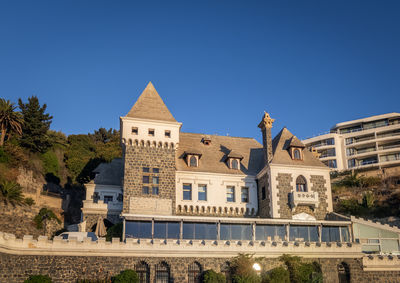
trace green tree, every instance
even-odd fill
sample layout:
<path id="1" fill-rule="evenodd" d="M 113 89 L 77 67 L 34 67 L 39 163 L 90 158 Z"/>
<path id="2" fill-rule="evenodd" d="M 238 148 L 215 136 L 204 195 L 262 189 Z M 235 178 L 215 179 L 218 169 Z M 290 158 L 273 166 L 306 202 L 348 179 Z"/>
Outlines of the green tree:
<path id="1" fill-rule="evenodd" d="M 21 136 L 22 132 L 22 127 L 23 121 L 21 113 L 14 111 L 16 110 L 16 106 L 8 100 L 0 98 L 0 129 L 1 133 L 0 140 L 0 146 L 4 145 L 6 134 L 10 135 L 10 132 L 14 132 Z"/>
<path id="2" fill-rule="evenodd" d="M 4 181 L 0 183 L 0 198 L 6 203 L 10 203 L 14 205 L 23 203 L 24 200 L 21 187 L 18 183 L 11 181 Z"/>
<path id="3" fill-rule="evenodd" d="M 35 96 L 31 96 L 33 97 L 28 98 L 28 103 L 23 103 L 21 99 L 18 100 L 19 107 L 23 116 L 24 123 L 22 129 L 21 145 L 27 148 L 33 152 L 39 152 L 44 153 L 51 145 L 50 139 L 48 135 L 48 131 L 53 117 L 46 113 L 45 113 L 47 106 L 46 104 L 40 105 L 38 98 Z"/>
<path id="4" fill-rule="evenodd" d="M 278 267 L 277 267 L 271 270 L 267 273 L 263 275 L 262 279 L 262 283 L 290 283 L 290 275 L 289 271 L 282 266 Z"/>
<path id="5" fill-rule="evenodd" d="M 254 258 L 250 255 L 246 254 L 240 254 L 232 260 L 231 265 L 231 271 L 233 276 L 232 278 L 234 283 L 256 283 L 261 281 L 261 279 L 257 274 L 257 273 L 253 268 L 254 263 L 256 262 Z"/>

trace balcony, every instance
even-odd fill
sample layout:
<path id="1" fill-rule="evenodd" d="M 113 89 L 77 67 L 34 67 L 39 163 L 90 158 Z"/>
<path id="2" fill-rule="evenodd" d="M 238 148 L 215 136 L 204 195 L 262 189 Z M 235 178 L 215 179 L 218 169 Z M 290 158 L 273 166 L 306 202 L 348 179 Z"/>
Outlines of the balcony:
<path id="1" fill-rule="evenodd" d="M 93 202 L 93 200 L 84 200 L 83 203 L 83 209 L 86 210 L 95 210 L 104 211 L 117 210 L 122 211 L 122 202 L 111 202 L 105 203 L 101 200 L 96 201 L 98 202 Z"/>
<path id="2" fill-rule="evenodd" d="M 292 208 L 296 207 L 299 205 L 305 205 L 314 207 L 318 207 L 319 203 L 318 193 L 316 192 L 302 192 L 292 191 L 289 196 Z"/>

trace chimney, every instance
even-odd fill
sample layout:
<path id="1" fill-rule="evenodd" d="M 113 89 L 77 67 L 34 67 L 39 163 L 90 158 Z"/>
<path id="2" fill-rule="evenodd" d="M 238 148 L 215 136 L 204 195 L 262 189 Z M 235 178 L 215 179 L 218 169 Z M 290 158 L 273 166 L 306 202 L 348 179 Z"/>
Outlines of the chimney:
<path id="1" fill-rule="evenodd" d="M 271 130 L 273 122 L 276 120 L 272 119 L 268 113 L 264 111 L 264 115 L 261 121 L 258 126 L 261 129 L 263 137 L 264 156 L 264 160 L 266 165 L 270 163 L 273 157 L 272 142 Z"/>

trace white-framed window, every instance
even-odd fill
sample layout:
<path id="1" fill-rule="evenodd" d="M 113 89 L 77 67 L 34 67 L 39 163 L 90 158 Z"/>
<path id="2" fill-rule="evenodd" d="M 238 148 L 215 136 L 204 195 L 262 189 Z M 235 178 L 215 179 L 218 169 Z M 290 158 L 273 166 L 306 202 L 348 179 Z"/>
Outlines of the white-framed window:
<path id="1" fill-rule="evenodd" d="M 207 185 L 203 185 L 201 183 L 198 187 L 198 200 L 201 201 L 207 201 Z"/>
<path id="2" fill-rule="evenodd" d="M 192 184 L 183 184 L 183 200 L 192 200 Z"/>
<path id="3" fill-rule="evenodd" d="M 247 187 L 242 187 L 241 190 L 241 202 L 246 203 L 250 202 L 249 201 L 249 188 Z"/>
<path id="4" fill-rule="evenodd" d="M 191 157 L 190 155 L 189 162 L 189 166 L 192 167 L 198 167 L 198 161 L 196 156 L 192 155 Z"/>
<path id="5" fill-rule="evenodd" d="M 226 190 L 227 202 L 235 202 L 235 187 L 233 186 L 227 186 Z"/>

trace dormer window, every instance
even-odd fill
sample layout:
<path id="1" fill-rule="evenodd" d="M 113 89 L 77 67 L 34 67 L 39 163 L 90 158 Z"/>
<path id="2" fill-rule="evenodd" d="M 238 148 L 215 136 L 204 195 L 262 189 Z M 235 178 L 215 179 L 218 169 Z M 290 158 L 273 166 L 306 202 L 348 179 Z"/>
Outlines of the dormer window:
<path id="1" fill-rule="evenodd" d="M 233 159 L 231 162 L 231 168 L 234 169 L 238 169 L 238 163 L 237 159 Z"/>
<path id="2" fill-rule="evenodd" d="M 227 161 L 226 161 L 229 168 L 232 169 L 239 170 L 240 168 L 240 162 L 243 158 L 243 156 L 236 152 L 232 151 L 230 151 L 230 152 L 227 156 Z"/>
<path id="3" fill-rule="evenodd" d="M 210 145 L 211 144 L 211 140 L 210 136 L 206 135 L 208 136 L 205 136 L 202 140 L 203 144 L 206 145 Z"/>
<path id="4" fill-rule="evenodd" d="M 303 152 L 303 151 L 305 147 L 301 142 L 301 141 L 296 138 L 298 137 L 292 136 L 286 149 L 288 150 L 292 160 L 303 160 L 304 153 Z"/>
<path id="5" fill-rule="evenodd" d="M 190 167 L 198 167 L 199 165 L 199 159 L 200 159 L 202 154 L 198 151 L 194 149 L 190 149 L 192 150 L 186 150 L 184 154 L 186 159 L 187 165 Z"/>
<path id="6" fill-rule="evenodd" d="M 300 150 L 298 149 L 294 149 L 293 153 L 294 151 L 294 159 L 296 159 L 300 160 L 301 158 Z"/>
<path id="7" fill-rule="evenodd" d="M 196 156 L 192 155 L 189 160 L 189 166 L 192 167 L 198 167 L 198 161 Z"/>

